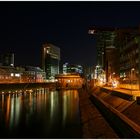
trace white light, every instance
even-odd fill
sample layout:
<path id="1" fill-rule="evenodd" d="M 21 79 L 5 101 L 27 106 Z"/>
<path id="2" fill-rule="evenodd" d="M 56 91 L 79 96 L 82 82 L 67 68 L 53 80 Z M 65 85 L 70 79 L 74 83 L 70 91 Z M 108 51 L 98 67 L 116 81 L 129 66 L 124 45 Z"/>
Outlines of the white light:
<path id="1" fill-rule="evenodd" d="M 17 77 L 20 77 L 20 74 L 18 73 L 14 75 Z"/>
<path id="2" fill-rule="evenodd" d="M 97 65 L 96 68 L 99 68 L 101 66 Z"/>
<path id="3" fill-rule="evenodd" d="M 115 88 L 117 88 L 118 84 L 119 84 L 118 81 L 116 81 L 116 80 L 112 82 L 112 86 Z"/>
<path id="4" fill-rule="evenodd" d="M 88 33 L 90 34 L 94 34 L 95 32 L 95 30 L 89 30 Z"/>
<path id="5" fill-rule="evenodd" d="M 15 76 L 14 75 L 14 73 L 11 73 L 11 77 Z"/>
<path id="6" fill-rule="evenodd" d="M 130 70 L 134 71 L 136 69 L 133 68 Z"/>
<path id="7" fill-rule="evenodd" d="M 49 81 L 54 82 L 55 82 L 55 79 L 52 79 Z"/>

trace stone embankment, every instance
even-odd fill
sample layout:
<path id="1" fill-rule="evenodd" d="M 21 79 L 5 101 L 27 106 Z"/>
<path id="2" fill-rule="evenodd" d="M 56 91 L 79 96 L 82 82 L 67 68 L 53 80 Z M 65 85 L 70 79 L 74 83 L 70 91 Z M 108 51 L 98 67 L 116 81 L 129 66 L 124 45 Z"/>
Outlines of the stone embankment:
<path id="1" fill-rule="evenodd" d="M 102 113 L 106 119 L 115 131 L 119 136 L 121 138 L 140 138 L 140 105 L 134 100 L 132 100 L 132 96 L 130 95 L 124 94 L 120 92 L 112 91 L 114 90 L 109 90 L 105 88 L 95 87 L 97 88 L 93 88 L 91 92 L 90 90 L 90 99 L 91 99 L 93 104 L 95 104 Z"/>
<path id="2" fill-rule="evenodd" d="M 111 138 L 119 138 L 118 136 L 110 126 L 107 122 L 102 115 L 91 101 L 90 102 L 89 95 L 86 89 L 80 89 L 79 92 L 80 111 L 81 115 L 81 122 L 83 134 L 83 138 L 101 138 L 99 139 L 104 138 L 102 139 L 106 138 L 108 139 Z"/>
<path id="3" fill-rule="evenodd" d="M 17 90 L 23 90 L 37 88 L 50 88 L 55 89 L 56 87 L 56 83 L 0 83 L 0 94 L 3 92 L 5 92 L 5 94 L 8 93 L 8 92 L 10 89 L 11 93 Z"/>

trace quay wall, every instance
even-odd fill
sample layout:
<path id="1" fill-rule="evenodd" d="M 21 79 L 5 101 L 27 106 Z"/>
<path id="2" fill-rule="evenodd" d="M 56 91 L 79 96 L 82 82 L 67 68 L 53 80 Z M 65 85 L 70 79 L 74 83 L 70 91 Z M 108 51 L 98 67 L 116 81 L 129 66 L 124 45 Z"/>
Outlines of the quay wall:
<path id="1" fill-rule="evenodd" d="M 4 91 L 5 92 L 9 90 L 20 90 L 20 89 L 24 90 L 34 88 L 42 88 L 40 87 L 45 88 L 56 88 L 56 83 L 3 83 L 5 84 L 0 84 L 0 92 Z"/>
<path id="2" fill-rule="evenodd" d="M 133 101 L 126 101 L 127 99 L 128 98 L 124 99 L 124 103 L 122 100 L 121 95 L 117 96 L 117 94 L 112 94 L 113 92 L 106 89 L 99 88 L 95 88 L 95 90 L 94 88 L 91 95 L 90 93 L 90 98 L 91 100 L 101 112 L 103 115 L 107 120 L 113 129 L 116 131 L 120 138 L 140 138 L 140 126 L 136 124 L 133 120 L 129 119 L 127 116 L 122 113 L 121 114 L 121 110 L 124 111 L 123 109 L 127 110 L 126 109 L 133 104 Z M 119 105 L 120 111 L 118 108 Z M 127 104 L 127 108 L 125 107 Z M 124 96 L 123 94 L 122 98 Z M 121 102 L 119 100 L 120 98 Z M 110 103 L 108 102 L 109 100 L 110 102 Z M 125 106 L 124 104 L 125 101 Z"/>

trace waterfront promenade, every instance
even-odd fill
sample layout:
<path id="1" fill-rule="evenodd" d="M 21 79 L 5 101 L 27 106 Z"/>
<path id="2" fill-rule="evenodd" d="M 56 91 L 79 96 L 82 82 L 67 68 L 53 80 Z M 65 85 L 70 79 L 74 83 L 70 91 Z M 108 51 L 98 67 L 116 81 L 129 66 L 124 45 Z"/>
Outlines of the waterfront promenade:
<path id="1" fill-rule="evenodd" d="M 106 121 L 102 115 L 91 101 L 89 98 L 90 95 L 89 95 L 87 90 L 85 89 L 80 89 L 79 92 L 79 97 L 80 105 L 79 103 L 81 116 L 81 121 L 83 136 L 81 137 L 86 138 L 115 138 L 119 138 L 112 128 L 110 126 L 107 121 Z"/>
<path id="2" fill-rule="evenodd" d="M 88 91 L 84 90 L 83 91 L 83 95 L 82 92 L 79 96 L 84 99 L 86 105 L 85 114 L 88 124 L 87 122 L 86 126 L 89 126 L 85 128 L 85 123 L 83 126 L 84 131 L 83 131 L 86 136 L 91 135 L 88 137 L 92 138 L 96 138 L 96 134 L 98 137 L 98 133 L 103 135 L 106 139 L 106 137 L 111 138 L 117 138 L 111 134 L 117 134 L 119 138 L 140 138 L 140 116 L 139 109 L 140 111 L 140 106 L 136 99 L 139 95 L 139 91 L 134 91 L 130 92 L 129 90 L 121 89 L 115 89 L 107 87 L 95 87 L 89 86 Z M 112 126 L 111 127 L 113 131 L 109 128 L 103 127 L 105 123 L 107 123 L 109 127 Z M 92 114 L 101 114 L 96 119 L 91 116 L 95 116 Z M 92 125 L 92 124 L 89 120 L 95 121 L 96 126 Z M 96 113 L 92 113 L 95 108 L 97 109 Z M 100 118 L 101 115 L 104 121 L 102 122 Z M 81 118 L 83 117 L 82 112 L 81 114 Z M 101 135 L 97 138 L 102 138 Z M 84 119 L 81 119 L 84 123 Z M 97 119 L 98 120 L 100 121 L 98 123 Z M 106 129 L 108 130 L 106 133 Z M 90 102 L 89 100 L 90 97 Z M 95 132 L 93 131 L 96 130 Z"/>

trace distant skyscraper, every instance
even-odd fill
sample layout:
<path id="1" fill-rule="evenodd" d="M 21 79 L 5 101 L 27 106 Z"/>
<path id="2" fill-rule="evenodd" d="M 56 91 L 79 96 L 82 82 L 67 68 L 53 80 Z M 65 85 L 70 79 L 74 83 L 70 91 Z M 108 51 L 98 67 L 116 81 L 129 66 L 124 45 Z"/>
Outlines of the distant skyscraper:
<path id="1" fill-rule="evenodd" d="M 105 71 L 106 64 L 105 64 L 106 62 L 105 61 L 106 57 L 105 59 L 106 55 L 106 49 L 109 48 L 115 48 L 115 43 L 114 45 L 115 37 L 115 28 L 105 27 L 93 27 L 93 30 L 89 30 L 89 34 L 90 34 L 94 35 L 96 40 L 97 54 L 97 64 L 100 65 Z"/>
<path id="2" fill-rule="evenodd" d="M 72 73 L 70 74 L 74 73 L 81 74 L 83 73 L 83 67 L 81 65 L 71 64 L 66 63 L 64 64 L 63 65 L 63 74 L 65 74 Z"/>
<path id="3" fill-rule="evenodd" d="M 105 30 L 99 30 L 97 34 L 97 51 L 98 57 L 97 55 L 98 64 L 100 65 L 105 69 L 106 65 L 105 58 L 106 60 L 105 56 L 106 58 L 106 49 L 109 48 L 115 48 L 114 43 L 115 36 L 115 32 L 110 29 L 111 30 L 107 29 L 109 30 L 105 29 L 107 30 L 103 29 Z"/>
<path id="4" fill-rule="evenodd" d="M 51 79 L 51 77 L 53 77 L 57 74 L 59 74 L 59 69 L 60 53 L 60 48 L 57 47 L 49 43 L 45 43 L 46 44 L 43 44 L 42 59 L 42 68 L 46 73 L 46 77 L 47 79 Z"/>
<path id="5" fill-rule="evenodd" d="M 14 54 L 12 53 L 8 53 L 4 54 L 1 54 L 0 57 L 0 62 L 2 66 L 14 66 Z"/>
<path id="6" fill-rule="evenodd" d="M 94 27 L 93 29 L 95 30 L 89 30 L 89 34 L 93 34 L 94 35 L 96 40 L 97 56 L 97 65 L 105 71 L 106 75 L 106 80 L 108 83 L 108 78 L 110 72 L 111 74 L 113 70 L 114 73 L 114 68 L 116 71 L 116 66 L 120 65 L 119 64 L 119 62 L 113 61 L 113 59 L 117 60 L 118 59 L 117 56 L 117 50 L 115 45 L 116 29 L 111 27 Z M 115 73 L 118 73 L 118 68 L 116 72 L 115 70 Z"/>

